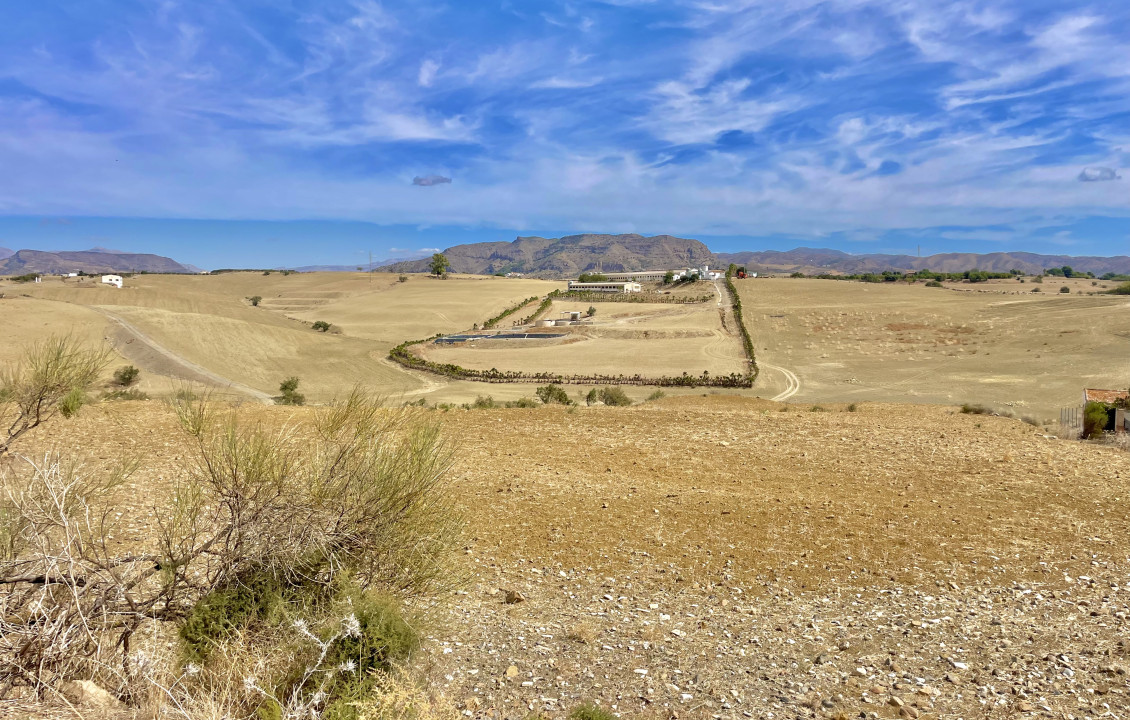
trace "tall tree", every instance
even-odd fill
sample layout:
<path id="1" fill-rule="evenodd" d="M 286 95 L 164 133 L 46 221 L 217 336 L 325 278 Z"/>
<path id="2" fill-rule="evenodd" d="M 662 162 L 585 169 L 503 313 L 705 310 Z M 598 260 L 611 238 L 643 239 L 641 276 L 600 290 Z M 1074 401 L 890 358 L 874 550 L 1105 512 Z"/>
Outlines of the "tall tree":
<path id="1" fill-rule="evenodd" d="M 431 273 L 437 276 L 445 276 L 450 266 L 450 264 L 443 253 L 434 253 L 431 259 L 430 265 Z"/>

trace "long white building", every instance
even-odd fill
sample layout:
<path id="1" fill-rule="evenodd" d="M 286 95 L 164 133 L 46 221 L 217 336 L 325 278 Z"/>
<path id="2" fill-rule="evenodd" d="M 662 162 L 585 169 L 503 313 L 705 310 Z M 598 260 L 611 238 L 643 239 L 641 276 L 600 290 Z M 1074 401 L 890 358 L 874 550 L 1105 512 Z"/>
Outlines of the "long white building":
<path id="1" fill-rule="evenodd" d="M 639 282 L 615 282 L 611 281 L 591 282 L 586 282 L 570 281 L 567 288 L 571 291 L 619 293 L 624 293 L 641 292 L 642 288 Z"/>

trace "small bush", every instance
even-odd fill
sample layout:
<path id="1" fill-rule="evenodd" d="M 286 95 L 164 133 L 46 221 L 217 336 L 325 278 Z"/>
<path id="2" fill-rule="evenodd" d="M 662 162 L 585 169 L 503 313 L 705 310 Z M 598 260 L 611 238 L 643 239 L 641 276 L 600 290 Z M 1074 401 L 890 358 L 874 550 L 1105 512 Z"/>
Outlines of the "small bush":
<path id="1" fill-rule="evenodd" d="M 569 714 L 569 720 L 616 720 L 614 715 L 594 704 L 587 703 L 574 708 Z"/>
<path id="2" fill-rule="evenodd" d="M 401 283 L 405 283 L 409 280 L 407 275 L 399 275 L 398 278 L 398 282 Z"/>
<path id="3" fill-rule="evenodd" d="M 507 401 L 504 406 L 507 408 L 535 408 L 539 407 L 539 403 L 532 398 L 524 397 L 517 400 L 511 401 Z"/>
<path id="4" fill-rule="evenodd" d="M 1065 294 L 1070 293 L 1070 288 L 1067 286 L 1061 286 L 1060 290 L 1058 291 L 1062 294 Z"/>
<path id="5" fill-rule="evenodd" d="M 1130 295 L 1130 281 L 1123 283 L 1116 287 L 1108 291 L 1109 294 L 1118 295 Z"/>
<path id="6" fill-rule="evenodd" d="M 31 282 L 40 277 L 39 273 L 30 273 L 12 277 L 11 280 L 18 283 L 24 283 Z"/>
<path id="7" fill-rule="evenodd" d="M 322 320 L 318 320 L 320 321 L 316 321 L 312 324 L 312 328 L 317 331 L 323 332 L 327 332 L 332 328 L 331 324 Z"/>
<path id="8" fill-rule="evenodd" d="M 299 384 L 299 378 L 293 376 L 284 380 L 279 387 L 280 395 L 274 398 L 275 402 L 282 405 L 304 405 L 305 401 L 305 396 L 297 392 L 297 388 Z"/>
<path id="9" fill-rule="evenodd" d="M 252 306 L 258 306 L 262 300 L 261 296 L 256 295 L 248 298 L 249 301 Z"/>
<path id="10" fill-rule="evenodd" d="M 595 307 L 590 305 L 586 312 L 586 317 L 594 317 L 597 311 Z"/>
<path id="11" fill-rule="evenodd" d="M 492 409 L 498 407 L 497 403 L 494 401 L 492 396 L 484 396 L 480 395 L 476 399 L 469 407 L 472 409 Z"/>
<path id="12" fill-rule="evenodd" d="M 620 387 L 606 387 L 601 389 L 599 396 L 601 401 L 608 406 L 628 406 L 632 405 L 632 401 Z"/>
<path id="13" fill-rule="evenodd" d="M 928 287 L 943 287 L 942 283 L 936 280 L 931 280 L 927 282 L 926 281 L 925 286 Z"/>
<path id="14" fill-rule="evenodd" d="M 1037 293 L 1041 292 L 1041 288 L 1040 288 L 1036 287 L 1038 288 L 1033 288 L 1032 291 L 1033 293 Z"/>
<path id="15" fill-rule="evenodd" d="M 858 411 L 858 407 L 856 403 L 851 403 L 846 408 L 847 412 L 851 412 L 853 413 Z"/>
<path id="16" fill-rule="evenodd" d="M 564 388 L 555 384 L 551 384 L 537 388 L 536 393 L 537 397 L 545 404 L 554 404 L 571 405 L 573 404 Z"/>
<path id="17" fill-rule="evenodd" d="M 594 404 L 599 401 L 599 394 L 597 388 L 592 388 L 585 396 L 586 405 L 590 406 Z"/>
<path id="18" fill-rule="evenodd" d="M 647 401 L 653 401 L 661 399 L 666 396 L 664 392 L 660 389 L 657 389 L 647 397 Z"/>
<path id="19" fill-rule="evenodd" d="M 1043 282 L 1043 276 L 1041 275 L 1037 275 L 1033 277 L 1033 282 L 1035 283 L 1042 284 Z"/>
<path id="20" fill-rule="evenodd" d="M 113 375 L 113 379 L 115 384 L 121 387 L 129 387 L 137 381 L 139 374 L 139 369 L 131 365 L 127 365 L 116 370 Z"/>
<path id="21" fill-rule="evenodd" d="M 824 407 L 817 405 L 815 405 L 810 408 L 810 412 L 824 412 L 826 411 Z"/>
<path id="22" fill-rule="evenodd" d="M 982 405 L 965 403 L 961 407 L 961 413 L 965 414 L 988 415 L 994 414 L 990 409 Z"/>

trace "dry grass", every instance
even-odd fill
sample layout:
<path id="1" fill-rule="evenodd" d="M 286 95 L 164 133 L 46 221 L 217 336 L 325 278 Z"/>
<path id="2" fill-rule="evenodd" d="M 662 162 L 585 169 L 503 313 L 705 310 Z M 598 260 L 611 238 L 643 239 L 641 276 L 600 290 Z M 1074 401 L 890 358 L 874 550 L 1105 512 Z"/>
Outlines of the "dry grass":
<path id="1" fill-rule="evenodd" d="M 432 361 L 480 369 L 494 368 L 532 372 L 543 371 L 571 374 L 639 374 L 647 376 L 692 374 L 700 375 L 704 370 L 716 375 L 744 372 L 745 364 L 741 346 L 736 336 L 723 327 L 719 310 L 714 302 L 688 305 L 634 303 L 594 303 L 556 300 L 542 317 L 555 320 L 564 311 L 585 311 L 591 305 L 597 313 L 583 325 L 555 327 L 545 332 L 565 333 L 568 337 L 552 340 L 519 340 L 480 341 L 456 345 L 428 345 L 421 348 L 424 355 Z M 701 292 L 710 292 L 710 285 Z"/>
<path id="2" fill-rule="evenodd" d="M 737 282 L 760 363 L 792 369 L 801 379 L 801 391 L 793 400 L 848 402 L 856 400 L 958 404 L 975 401 L 993 409 L 1044 420 L 1056 419 L 1060 407 L 1078 405 L 1082 387 L 1124 387 L 1128 382 L 1125 359 L 1130 337 L 1130 315 L 1127 300 L 1109 296 L 1042 294 L 1013 294 L 1035 286 L 1008 281 L 971 285 L 948 284 L 954 291 L 926 287 L 812 280 L 760 279 Z M 785 387 L 781 374 L 769 368 L 759 378 L 760 395 L 771 396 Z M 1081 288 L 1092 289 L 1089 281 L 1070 281 Z"/>

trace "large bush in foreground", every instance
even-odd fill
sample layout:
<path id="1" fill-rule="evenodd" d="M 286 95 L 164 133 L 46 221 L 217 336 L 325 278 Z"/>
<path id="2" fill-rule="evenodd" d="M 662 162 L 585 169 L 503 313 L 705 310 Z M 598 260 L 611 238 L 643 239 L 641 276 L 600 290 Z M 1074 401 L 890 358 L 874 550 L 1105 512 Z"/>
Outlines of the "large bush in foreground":
<path id="1" fill-rule="evenodd" d="M 27 463 L 28 472 L 6 472 L 0 497 L 0 695 L 20 684 L 42 690 L 68 679 L 95 677 L 123 699 L 139 701 L 154 688 L 176 705 L 223 703 L 219 717 L 261 712 L 273 717 L 350 716 L 351 698 L 373 682 L 370 672 L 402 658 L 417 643 L 414 629 L 399 614 L 403 606 L 450 588 L 458 522 L 443 488 L 452 453 L 437 427 L 411 411 L 385 411 L 358 391 L 319 411 L 306 422 L 276 430 L 205 401 L 179 401 L 172 406 L 191 453 L 143 538 L 126 548 L 107 540 L 121 532 L 113 518 L 129 471 L 89 473 L 56 458 Z M 164 635 L 162 625 L 176 631 L 192 664 L 181 669 L 132 650 L 146 637 Z M 333 669 L 330 664 L 343 652 L 352 653 L 354 670 Z"/>

